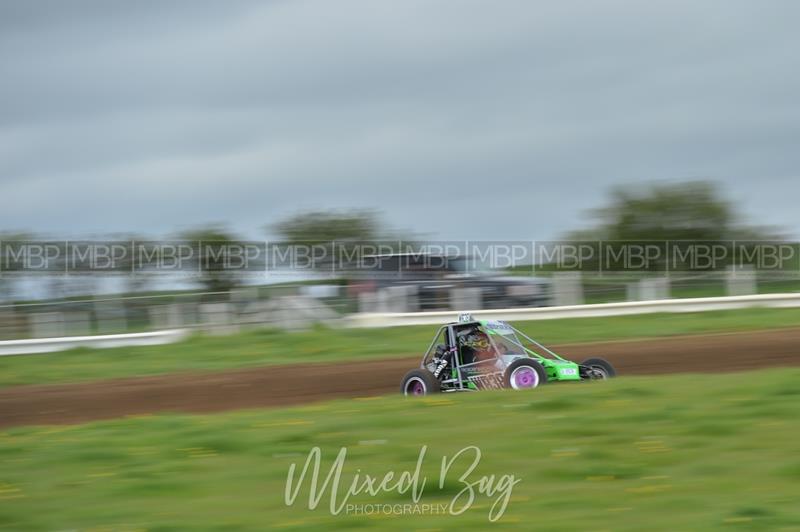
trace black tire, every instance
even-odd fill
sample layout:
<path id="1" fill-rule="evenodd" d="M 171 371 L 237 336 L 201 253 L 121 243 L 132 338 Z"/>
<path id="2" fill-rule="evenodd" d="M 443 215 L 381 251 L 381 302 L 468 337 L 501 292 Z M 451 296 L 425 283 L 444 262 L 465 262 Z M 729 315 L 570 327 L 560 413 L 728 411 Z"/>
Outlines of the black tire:
<path id="1" fill-rule="evenodd" d="M 402 395 L 427 395 L 440 392 L 440 382 L 428 369 L 416 369 L 408 372 L 402 380 L 401 391 Z"/>
<path id="2" fill-rule="evenodd" d="M 594 369 L 600 371 L 605 375 L 600 379 L 604 380 L 610 378 L 616 377 L 616 372 L 613 366 L 609 362 L 604 359 L 600 358 L 589 358 L 581 363 L 581 367 L 582 366 Z"/>
<path id="3" fill-rule="evenodd" d="M 538 361 L 531 359 L 517 359 L 506 368 L 504 376 L 504 387 L 514 389 L 532 389 L 547 383 L 547 374 L 545 369 Z M 533 374 L 525 371 L 525 368 L 532 370 Z M 526 376 L 534 378 L 530 381 L 527 380 Z"/>

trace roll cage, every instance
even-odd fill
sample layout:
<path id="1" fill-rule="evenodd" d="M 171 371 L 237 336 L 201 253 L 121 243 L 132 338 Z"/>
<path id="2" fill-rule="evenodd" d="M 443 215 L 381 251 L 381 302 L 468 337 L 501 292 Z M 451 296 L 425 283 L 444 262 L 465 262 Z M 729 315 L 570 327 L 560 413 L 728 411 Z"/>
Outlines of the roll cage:
<path id="1" fill-rule="evenodd" d="M 423 358 L 420 367 L 430 369 L 441 381 L 442 391 L 462 391 L 479 389 L 474 382 L 478 382 L 484 387 L 499 387 L 505 367 L 513 360 L 526 357 L 542 361 L 553 360 L 568 361 L 504 321 L 465 320 L 444 325 L 438 329 Z M 479 349 L 464 338 L 470 335 L 479 337 L 473 342 Z M 527 342 L 533 349 L 526 346 L 523 342 Z M 511 353 L 509 347 L 515 348 Z"/>

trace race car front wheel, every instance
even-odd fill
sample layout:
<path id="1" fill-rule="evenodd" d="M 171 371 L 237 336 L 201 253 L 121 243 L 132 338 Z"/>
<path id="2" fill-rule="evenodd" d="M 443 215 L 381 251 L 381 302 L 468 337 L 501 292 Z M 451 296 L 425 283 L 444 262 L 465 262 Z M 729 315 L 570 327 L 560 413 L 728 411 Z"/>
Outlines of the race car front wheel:
<path id="1" fill-rule="evenodd" d="M 581 363 L 581 374 L 585 379 L 596 380 L 604 380 L 617 376 L 614 368 L 607 360 L 600 358 L 589 358 Z"/>
<path id="2" fill-rule="evenodd" d="M 522 359 L 518 359 L 510 364 L 506 370 L 504 376 L 504 381 L 505 387 L 519 390 L 535 388 L 542 384 L 546 383 L 547 379 L 546 371 L 540 363 L 534 360 Z"/>
<path id="3" fill-rule="evenodd" d="M 426 369 L 416 369 L 407 373 L 403 379 L 401 389 L 401 393 L 407 396 L 421 396 L 439 392 L 440 390 L 440 382 L 431 372 Z"/>

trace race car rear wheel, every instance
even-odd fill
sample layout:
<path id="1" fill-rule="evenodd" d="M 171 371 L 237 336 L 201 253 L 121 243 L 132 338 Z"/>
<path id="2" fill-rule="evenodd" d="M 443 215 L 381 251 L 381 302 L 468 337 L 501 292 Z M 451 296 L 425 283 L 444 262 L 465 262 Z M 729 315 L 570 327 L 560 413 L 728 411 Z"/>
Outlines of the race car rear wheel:
<path id="1" fill-rule="evenodd" d="M 440 392 L 440 382 L 431 372 L 426 369 L 416 369 L 407 373 L 403 379 L 401 389 L 401 393 L 407 396 L 421 396 Z"/>
<path id="2" fill-rule="evenodd" d="M 545 370 L 539 362 L 531 359 L 518 359 L 510 364 L 506 370 L 504 376 L 504 383 L 506 388 L 511 388 L 516 390 L 533 389 L 547 382 L 547 375 Z"/>
<path id="3" fill-rule="evenodd" d="M 616 372 L 613 366 L 607 361 L 601 358 L 589 358 L 580 364 L 583 368 L 587 368 L 593 371 L 591 374 L 587 374 L 584 378 L 592 380 L 605 380 L 616 376 Z M 582 371 L 582 377 L 585 372 Z"/>

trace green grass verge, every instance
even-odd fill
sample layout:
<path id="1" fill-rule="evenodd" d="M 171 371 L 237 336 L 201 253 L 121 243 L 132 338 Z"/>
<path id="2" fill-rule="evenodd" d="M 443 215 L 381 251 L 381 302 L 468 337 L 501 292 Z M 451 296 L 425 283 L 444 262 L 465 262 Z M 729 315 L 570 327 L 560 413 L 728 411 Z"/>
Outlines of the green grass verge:
<path id="1" fill-rule="evenodd" d="M 168 415 L 122 419 L 79 426 L 17 428 L 0 433 L 0 528 L 10 530 L 355 530 L 489 529 L 489 509 L 496 497 L 477 495 L 473 506 L 461 515 L 386 516 L 330 515 L 328 491 L 316 511 L 309 511 L 307 482 L 291 508 L 284 504 L 284 487 L 290 463 L 303 461 L 313 446 L 322 448 L 322 482 L 341 446 L 348 449 L 338 494 L 344 493 L 357 472 L 374 476 L 414 469 L 421 446 L 428 446 L 420 478 L 427 478 L 420 504 L 448 504 L 463 487 L 459 480 L 471 459 L 456 460 L 439 490 L 441 460 L 468 446 L 478 446 L 483 458 L 467 479 L 470 483 L 484 476 L 513 474 L 518 479 L 505 514 L 491 529 L 555 530 L 796 530 L 800 525 L 800 457 L 797 453 L 800 427 L 794 420 L 800 407 L 800 369 L 786 369 L 722 375 L 622 378 L 603 383 L 550 385 L 533 392 L 494 392 L 437 396 L 415 401 L 397 396 L 334 402 L 280 410 L 254 410 L 202 416 Z M 372 497 L 362 494 L 348 500 L 354 504 L 410 504 L 410 495 L 391 492 Z"/>
<path id="2" fill-rule="evenodd" d="M 210 336 L 198 335 L 177 344 L 97 350 L 85 348 L 51 354 L 0 357 L 0 387 L 34 383 L 74 382 L 109 378 L 163 374 L 186 371 L 208 371 L 275 364 L 356 360 L 423 353 L 435 332 L 436 326 L 414 326 L 379 329 L 348 329 L 334 330 L 321 328 L 301 333 L 285 333 L 272 330 L 258 330 L 230 336 Z M 716 332 L 752 330 L 800 325 L 800 309 L 754 309 L 677 314 L 653 314 L 600 318 L 563 319 L 514 323 L 523 331 L 546 344 L 573 343 Z"/>

